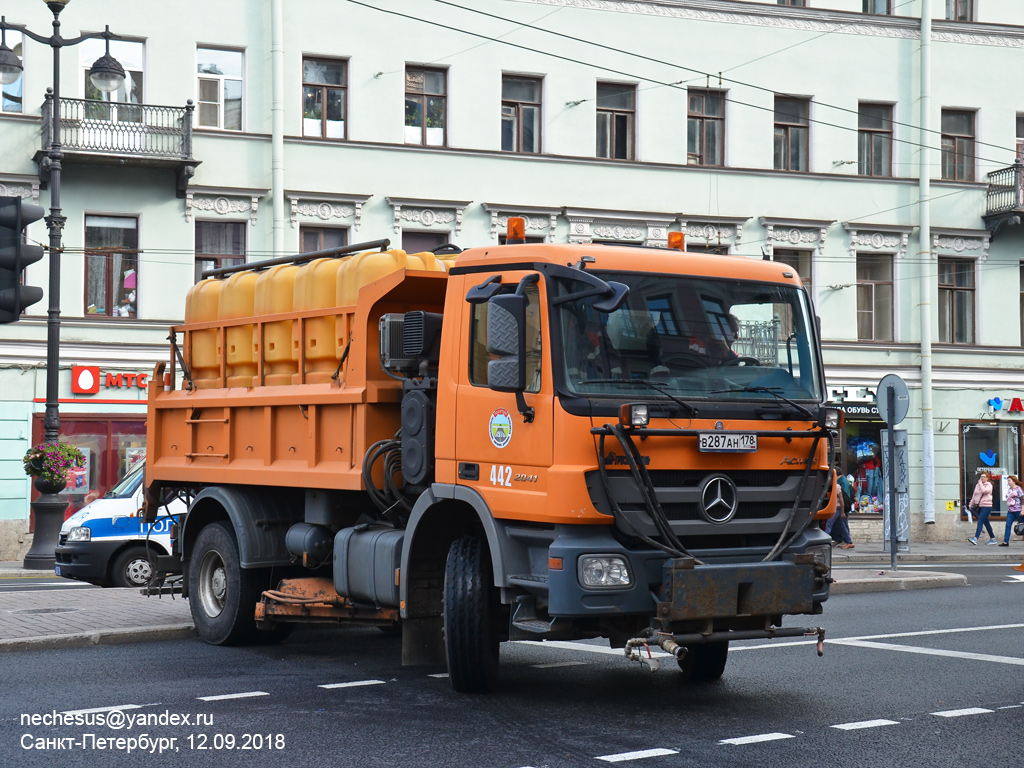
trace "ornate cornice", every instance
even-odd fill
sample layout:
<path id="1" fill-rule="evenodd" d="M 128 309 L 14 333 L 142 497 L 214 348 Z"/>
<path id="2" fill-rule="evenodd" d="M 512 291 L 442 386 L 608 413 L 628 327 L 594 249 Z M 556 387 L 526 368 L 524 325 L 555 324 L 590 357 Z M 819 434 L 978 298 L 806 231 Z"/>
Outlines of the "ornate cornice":
<path id="1" fill-rule="evenodd" d="M 972 230 L 935 228 L 932 232 L 931 255 L 936 258 L 943 255 L 977 259 L 981 263 L 987 262 L 989 246 L 991 241 L 991 233 L 987 230 Z"/>
<path id="2" fill-rule="evenodd" d="M 791 29 L 822 33 L 832 33 L 916 40 L 920 38 L 920 23 L 917 18 L 866 14 L 862 13 L 742 2 L 734 0 L 520 0 L 524 2 L 581 9 L 732 24 L 742 24 L 778 29 Z M 933 41 L 1001 47 L 1024 48 L 1024 27 L 998 24 L 966 23 L 935 19 L 932 28 Z"/>
<path id="3" fill-rule="evenodd" d="M 579 244 L 591 243 L 594 238 L 638 243 L 658 247 L 667 247 L 669 229 L 676 219 L 676 215 L 669 213 L 621 211 L 600 209 L 566 208 L 564 212 L 569 224 L 569 242 Z"/>
<path id="4" fill-rule="evenodd" d="M 39 196 L 39 180 L 37 176 L 28 176 L 8 174 L 0 174 L 0 197 L 19 197 L 23 199 L 29 199 L 33 204 L 38 204 Z"/>
<path id="5" fill-rule="evenodd" d="M 681 228 L 688 244 L 691 240 L 702 241 L 696 244 L 725 246 L 730 252 L 740 245 L 743 225 L 751 217 L 735 217 L 703 216 L 699 215 L 689 216 L 681 213 L 680 218 Z"/>
<path id="6" fill-rule="evenodd" d="M 199 187 L 195 187 L 185 192 L 184 204 L 186 221 L 190 222 L 195 211 L 236 219 L 243 218 L 238 214 L 246 214 L 250 224 L 255 227 L 260 199 L 266 194 L 268 190 Z"/>
<path id="7" fill-rule="evenodd" d="M 849 249 L 851 257 L 855 259 L 858 251 L 873 251 L 881 253 L 893 253 L 898 259 L 906 255 L 909 237 L 914 226 L 904 226 L 864 224 L 846 222 L 842 225 L 849 233 Z"/>
<path id="8" fill-rule="evenodd" d="M 361 220 L 363 206 L 372 195 L 333 195 L 321 193 L 313 193 L 285 191 L 290 203 L 291 223 L 293 228 L 297 226 L 300 217 L 322 223 L 341 224 L 352 227 L 353 232 L 358 232 Z M 334 219 L 340 219 L 335 223 Z"/>
<path id="9" fill-rule="evenodd" d="M 825 220 L 793 219 L 766 217 L 760 217 L 759 221 L 766 231 L 766 246 L 769 256 L 774 256 L 774 246 L 807 250 L 818 250 L 819 254 L 823 253 L 828 229 L 834 222 Z"/>
<path id="10" fill-rule="evenodd" d="M 407 198 L 387 197 L 387 202 L 393 209 L 394 218 L 393 225 L 395 233 L 400 233 L 408 222 L 414 222 L 420 228 L 434 229 L 436 225 L 455 225 L 451 227 L 437 227 L 437 229 L 453 230 L 456 236 L 460 235 L 464 210 L 472 201 L 432 200 Z"/>
<path id="11" fill-rule="evenodd" d="M 492 239 L 497 240 L 499 233 L 507 229 L 508 218 L 512 216 L 519 216 L 525 219 L 527 233 L 536 236 L 543 236 L 546 242 L 553 242 L 558 217 L 562 210 L 558 208 L 552 208 L 483 203 L 483 207 L 490 217 L 490 230 Z"/>

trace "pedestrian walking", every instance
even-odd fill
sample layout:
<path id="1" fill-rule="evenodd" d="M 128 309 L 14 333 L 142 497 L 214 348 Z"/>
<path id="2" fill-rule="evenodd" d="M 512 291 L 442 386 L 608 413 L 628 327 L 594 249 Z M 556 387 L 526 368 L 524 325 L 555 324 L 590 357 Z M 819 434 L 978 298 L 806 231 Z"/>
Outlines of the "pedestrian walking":
<path id="1" fill-rule="evenodd" d="M 969 503 L 969 508 L 977 517 L 977 525 L 975 534 L 967 540 L 973 545 L 977 545 L 984 526 L 990 536 L 989 545 L 996 545 L 997 541 L 989 519 L 992 509 L 992 485 L 988 472 L 982 472 L 976 485 Z"/>
<path id="2" fill-rule="evenodd" d="M 1007 492 L 1007 513 L 1003 541 L 999 546 L 1009 546 L 1010 539 L 1014 524 L 1021 514 L 1022 502 L 1024 498 L 1024 489 L 1020 488 L 1020 483 L 1016 475 L 1008 475 L 1007 480 L 1009 486 Z"/>
<path id="3" fill-rule="evenodd" d="M 835 543 L 842 549 L 855 548 L 849 529 L 847 518 L 849 511 L 852 507 L 852 486 L 846 476 L 840 475 L 838 479 L 838 491 L 835 512 L 825 526 L 825 532 L 831 535 Z"/>

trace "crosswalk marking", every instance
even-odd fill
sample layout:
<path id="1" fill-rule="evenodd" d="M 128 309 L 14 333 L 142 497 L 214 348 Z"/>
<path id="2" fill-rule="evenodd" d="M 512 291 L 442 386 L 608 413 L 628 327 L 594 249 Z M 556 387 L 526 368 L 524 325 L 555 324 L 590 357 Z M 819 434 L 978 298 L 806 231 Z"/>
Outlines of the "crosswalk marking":
<path id="1" fill-rule="evenodd" d="M 865 721 L 836 724 L 829 727 L 842 730 L 856 730 L 899 724 L 898 721 L 894 721 L 885 719 L 874 719 Z"/>
<path id="2" fill-rule="evenodd" d="M 666 749 L 662 748 L 651 749 L 631 752 L 600 756 L 595 759 L 610 763 L 614 763 L 653 757 L 678 754 L 677 750 Z"/>
<path id="3" fill-rule="evenodd" d="M 795 738 L 793 734 L 777 733 L 770 733 L 720 740 L 718 744 L 741 745 L 766 742 L 787 739 Z"/>
<path id="4" fill-rule="evenodd" d="M 979 707 L 973 707 L 961 709 L 935 712 L 929 713 L 935 716 L 950 718 L 980 714 L 984 714 L 993 713 L 993 710 Z"/>

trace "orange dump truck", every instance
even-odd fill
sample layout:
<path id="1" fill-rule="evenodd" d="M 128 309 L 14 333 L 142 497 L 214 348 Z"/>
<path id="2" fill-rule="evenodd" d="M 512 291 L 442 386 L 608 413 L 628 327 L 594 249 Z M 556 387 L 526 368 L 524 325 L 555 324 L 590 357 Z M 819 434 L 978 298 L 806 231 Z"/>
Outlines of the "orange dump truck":
<path id="1" fill-rule="evenodd" d="M 184 325 L 173 328 L 170 360 L 157 366 L 148 393 L 147 517 L 174 495 L 187 499 L 189 512 L 153 583 L 179 572 L 199 636 L 214 645 L 281 640 L 295 623 L 350 621 L 402 628 L 403 663 L 447 663 L 452 683 L 460 692 L 488 691 L 496 685 L 500 641 L 605 637 L 636 661 L 644 644 L 664 647 L 692 680 L 716 679 L 723 673 L 730 641 L 812 634 L 824 638 L 820 627 L 782 626 L 785 615 L 818 614 L 830 591 L 831 541 L 813 522 L 834 509 L 833 444 L 841 413 L 823 407 L 824 380 L 815 316 L 794 269 L 778 263 L 661 249 L 592 244 L 522 244 L 512 231 L 508 244 L 417 255 L 387 249 L 387 241 L 212 271 L 189 294 Z"/>

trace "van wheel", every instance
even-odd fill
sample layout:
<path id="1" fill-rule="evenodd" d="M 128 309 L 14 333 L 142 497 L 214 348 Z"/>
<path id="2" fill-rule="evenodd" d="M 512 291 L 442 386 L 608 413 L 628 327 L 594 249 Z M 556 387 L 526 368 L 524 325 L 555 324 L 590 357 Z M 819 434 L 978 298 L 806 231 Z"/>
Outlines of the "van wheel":
<path id="1" fill-rule="evenodd" d="M 728 642 L 716 642 L 689 647 L 685 656 L 678 662 L 685 679 L 694 682 L 711 682 L 720 679 L 724 672 L 728 655 Z"/>
<path id="2" fill-rule="evenodd" d="M 495 689 L 498 681 L 499 641 L 494 624 L 500 610 L 497 593 L 491 582 L 491 574 L 483 543 L 477 538 L 462 538 L 453 542 L 448 554 L 445 573 L 443 618 L 447 663 L 451 682 L 455 690 L 464 693 L 485 693 Z"/>
<path id="3" fill-rule="evenodd" d="M 134 546 L 126 549 L 120 553 L 113 563 L 111 569 L 111 580 L 114 587 L 142 588 L 146 586 L 154 572 L 153 563 L 147 555 L 146 547 Z"/>
<path id="4" fill-rule="evenodd" d="M 237 645 L 258 639 L 254 608 L 262 590 L 262 572 L 241 569 L 238 546 L 233 530 L 225 522 L 215 522 L 206 526 L 199 532 L 190 558 L 189 577 L 189 598 L 191 614 L 198 634 L 204 641 L 216 645 Z M 273 633 L 259 633 L 272 642 Z"/>

